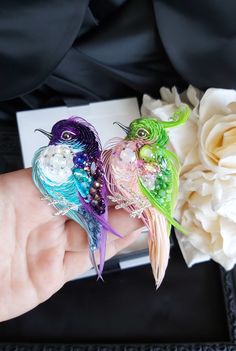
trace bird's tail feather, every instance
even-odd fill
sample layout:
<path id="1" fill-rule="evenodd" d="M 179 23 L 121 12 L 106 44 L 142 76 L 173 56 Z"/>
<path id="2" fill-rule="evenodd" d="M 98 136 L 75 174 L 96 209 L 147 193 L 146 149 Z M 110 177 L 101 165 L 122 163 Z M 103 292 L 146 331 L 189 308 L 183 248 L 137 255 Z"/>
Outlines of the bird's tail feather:
<path id="1" fill-rule="evenodd" d="M 94 211 L 92 211 L 88 203 L 86 203 L 84 199 L 80 196 L 79 195 L 80 200 L 83 205 L 83 206 L 87 212 L 91 214 L 101 225 L 104 229 L 118 237 L 122 237 L 122 235 L 121 235 L 112 228 L 108 222 L 108 218 L 107 215 L 103 216 L 99 215 Z"/>
<path id="2" fill-rule="evenodd" d="M 102 278 L 102 274 L 104 267 L 105 260 L 106 254 L 106 250 L 107 234 L 107 230 L 103 228 L 101 230 L 101 235 L 99 251 L 100 255 L 99 270 L 99 277 Z"/>
<path id="3" fill-rule="evenodd" d="M 113 229 L 108 222 L 108 217 L 107 208 L 104 215 L 99 215 L 94 211 L 91 210 L 90 206 L 87 204 L 81 196 L 80 199 L 84 209 L 89 215 L 95 222 L 96 220 L 96 225 L 100 227 L 99 231 L 100 233 L 100 239 L 98 248 L 100 253 L 99 264 L 99 270 L 97 267 L 96 260 L 92 261 L 93 265 L 96 270 L 98 274 L 98 278 L 102 278 L 102 276 L 101 275 L 104 267 L 106 252 L 106 246 L 107 236 L 108 232 L 109 232 L 119 237 L 123 237 Z M 89 231 L 87 231 L 89 240 L 90 240 Z"/>
<path id="4" fill-rule="evenodd" d="M 67 217 L 73 220 L 81 226 L 86 232 L 88 239 L 89 245 L 91 240 L 92 235 L 90 235 L 90 230 L 87 222 L 84 218 L 78 211 L 74 210 L 71 210 L 66 213 Z M 98 270 L 94 254 L 94 253 L 91 249 L 89 250 L 90 254 L 90 259 L 93 266 L 96 272 L 98 273 Z M 89 246 L 90 248 L 90 245 Z"/>
<path id="5" fill-rule="evenodd" d="M 97 262 L 96 264 L 95 252 L 92 250 L 90 250 L 90 259 L 93 266 L 97 274 L 98 279 L 99 279 L 103 280 L 102 275 L 99 268 L 98 267 Z"/>
<path id="6" fill-rule="evenodd" d="M 165 274 L 168 263 L 169 258 L 170 246 L 170 242 L 168 232 L 168 222 L 163 214 L 162 214 L 154 208 L 150 208 L 145 211 L 145 221 L 149 230 L 149 252 L 150 260 L 155 281 L 156 285 L 157 290 L 161 284 Z"/>
<path id="7" fill-rule="evenodd" d="M 107 212 L 102 216 L 97 215 L 96 213 L 92 213 L 89 211 L 88 213 L 94 223 L 99 229 L 100 235 L 100 239 L 97 248 L 99 251 L 99 268 L 97 262 L 96 264 L 95 254 L 94 250 L 90 248 L 90 256 L 91 262 L 96 272 L 97 272 L 98 278 L 102 279 L 102 274 L 104 266 L 106 253 L 106 249 L 107 233 L 110 232 L 120 237 L 123 237 L 114 231 L 111 227 L 108 222 L 108 216 Z M 67 216 L 74 220 L 78 223 L 84 228 L 87 233 L 89 244 L 92 244 L 94 247 L 93 242 L 94 234 L 89 227 L 89 224 L 85 218 L 76 211 L 72 210 L 67 213 Z"/>
<path id="8" fill-rule="evenodd" d="M 123 236 L 117 232 L 112 228 L 108 222 L 108 219 L 105 217 L 100 216 L 96 214 L 93 214 L 93 215 L 101 225 L 103 228 L 105 230 L 120 238 L 124 237 Z"/>

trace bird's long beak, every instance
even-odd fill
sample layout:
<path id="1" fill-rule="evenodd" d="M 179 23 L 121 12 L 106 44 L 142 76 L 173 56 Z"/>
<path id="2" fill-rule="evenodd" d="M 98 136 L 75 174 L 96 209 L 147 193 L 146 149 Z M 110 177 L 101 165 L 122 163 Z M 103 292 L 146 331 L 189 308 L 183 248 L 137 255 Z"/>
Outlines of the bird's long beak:
<path id="1" fill-rule="evenodd" d="M 126 134 L 128 134 L 130 130 L 130 128 L 126 126 L 119 122 L 114 122 L 113 125 L 117 124 L 121 129 L 125 131 Z"/>
<path id="2" fill-rule="evenodd" d="M 35 129 L 34 132 L 38 131 L 42 133 L 46 136 L 51 140 L 53 136 L 52 134 L 42 129 Z"/>

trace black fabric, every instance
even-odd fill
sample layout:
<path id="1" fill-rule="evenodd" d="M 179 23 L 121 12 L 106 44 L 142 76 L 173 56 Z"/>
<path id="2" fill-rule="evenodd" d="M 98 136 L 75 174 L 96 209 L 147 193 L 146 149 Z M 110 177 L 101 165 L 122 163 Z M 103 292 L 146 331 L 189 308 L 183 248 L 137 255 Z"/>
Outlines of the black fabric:
<path id="1" fill-rule="evenodd" d="M 33 89 L 43 81 L 57 65 L 62 58 L 71 46 L 77 35 L 84 17 L 84 14 L 88 4 L 88 0 L 71 0 L 69 5 L 67 0 L 53 0 L 51 1 L 43 0 L 31 2 L 28 0 L 20 2 L 16 0 L 11 0 L 8 2 L 2 2 L 0 9 L 0 37 L 1 43 L 0 56 L 1 98 L 4 99 L 21 95 Z"/>
<path id="2" fill-rule="evenodd" d="M 205 89 L 209 87 L 236 88 L 236 27 L 235 16 L 236 4 L 234 0 L 220 1 L 222 0 L 204 0 L 192 1 L 184 0 L 180 1 L 166 0 L 156 0 L 154 3 L 157 25 L 165 49 L 172 64 L 175 68 L 185 80 L 198 87 Z"/>

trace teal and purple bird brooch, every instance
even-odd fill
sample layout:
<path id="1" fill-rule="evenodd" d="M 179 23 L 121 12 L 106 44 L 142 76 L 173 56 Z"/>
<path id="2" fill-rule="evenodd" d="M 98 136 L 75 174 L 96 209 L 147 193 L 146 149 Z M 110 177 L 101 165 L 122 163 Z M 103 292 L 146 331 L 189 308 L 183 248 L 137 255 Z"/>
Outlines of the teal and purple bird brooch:
<path id="1" fill-rule="evenodd" d="M 34 156 L 32 164 L 32 175 L 35 184 L 45 199 L 57 209 L 56 215 L 65 215 L 80 224 L 87 232 L 91 261 L 100 278 L 104 267 L 107 233 L 108 231 L 119 236 L 108 224 L 108 209 L 107 190 L 104 175 L 103 165 L 101 159 L 101 143 L 97 133 L 94 127 L 81 117 L 70 117 L 69 119 L 61 120 L 54 125 L 50 133 L 40 129 L 35 130 L 41 132 L 49 138 L 49 144 L 37 150 Z M 99 250 L 100 256 L 99 269 L 95 260 L 95 251 Z"/>

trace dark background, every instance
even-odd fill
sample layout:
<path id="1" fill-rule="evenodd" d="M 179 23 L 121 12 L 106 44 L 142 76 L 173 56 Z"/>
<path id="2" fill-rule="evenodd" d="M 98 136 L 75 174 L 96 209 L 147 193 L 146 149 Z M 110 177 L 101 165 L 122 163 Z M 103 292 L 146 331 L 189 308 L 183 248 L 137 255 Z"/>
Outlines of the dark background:
<path id="1" fill-rule="evenodd" d="M 108 99 L 137 96 L 140 103 L 143 92 L 157 97 L 161 86 L 177 86 L 181 92 L 190 83 L 204 90 L 210 87 L 236 88 L 235 1 L 201 0 L 197 1 L 143 0 L 45 0 L 38 1 L 10 0 L 0 5 L 0 173 L 20 169 L 22 165 L 15 115 L 15 111 L 62 105 L 70 106 Z M 171 250 L 170 262 L 164 282 L 159 290 L 155 291 L 150 265 L 106 274 L 104 285 L 92 278 L 71 282 L 48 301 L 25 315 L 0 324 L 0 342 L 136 342 L 192 342 L 229 341 L 229 333 L 220 270 L 215 263 L 209 262 L 187 269 L 176 242 Z"/>

